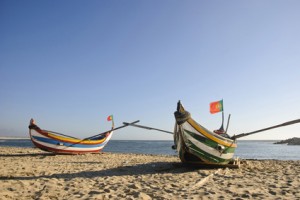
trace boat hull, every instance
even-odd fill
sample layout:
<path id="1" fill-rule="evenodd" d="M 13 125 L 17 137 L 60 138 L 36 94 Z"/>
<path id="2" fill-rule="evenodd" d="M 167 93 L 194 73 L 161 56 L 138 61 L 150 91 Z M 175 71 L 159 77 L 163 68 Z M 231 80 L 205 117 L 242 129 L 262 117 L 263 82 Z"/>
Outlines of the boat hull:
<path id="1" fill-rule="evenodd" d="M 108 142 L 112 136 L 113 132 L 112 131 L 107 133 L 104 137 L 96 139 L 88 140 L 84 140 L 76 138 L 58 135 L 53 132 L 43 130 L 39 129 L 29 129 L 29 133 L 31 140 L 36 147 L 42 150 L 59 154 L 76 154 L 93 153 L 97 153 L 101 151 L 105 146 Z"/>
<path id="2" fill-rule="evenodd" d="M 183 109 L 183 107 L 179 107 L 178 111 L 185 115 L 185 119 L 179 117 L 178 113 L 175 114 L 176 122 L 174 132 L 174 140 L 178 153 L 179 157 L 183 163 L 193 163 L 197 162 L 211 164 L 227 164 L 233 160 L 235 150 L 237 146 L 236 141 L 221 136 L 208 130 L 199 124 L 191 118 L 190 114 Z"/>

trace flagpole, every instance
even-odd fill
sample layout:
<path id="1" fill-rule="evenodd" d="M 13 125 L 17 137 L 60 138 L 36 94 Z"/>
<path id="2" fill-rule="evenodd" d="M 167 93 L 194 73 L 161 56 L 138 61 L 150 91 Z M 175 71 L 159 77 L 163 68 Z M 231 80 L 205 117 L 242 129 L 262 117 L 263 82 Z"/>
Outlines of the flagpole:
<path id="1" fill-rule="evenodd" d="M 229 126 L 229 123 L 231 115 L 232 114 L 229 114 L 227 122 L 227 124 L 225 132 L 226 134 Z"/>
<path id="2" fill-rule="evenodd" d="M 222 111 L 222 124 L 220 130 L 224 130 L 224 111 Z"/>
<path id="3" fill-rule="evenodd" d="M 222 131 L 224 131 L 224 112 L 223 99 L 221 100 L 222 104 L 221 102 L 222 110 L 222 125 L 220 129 Z"/>
<path id="4" fill-rule="evenodd" d="M 112 129 L 114 129 L 114 119 L 113 115 L 111 115 L 107 117 L 107 121 L 112 121 Z"/>

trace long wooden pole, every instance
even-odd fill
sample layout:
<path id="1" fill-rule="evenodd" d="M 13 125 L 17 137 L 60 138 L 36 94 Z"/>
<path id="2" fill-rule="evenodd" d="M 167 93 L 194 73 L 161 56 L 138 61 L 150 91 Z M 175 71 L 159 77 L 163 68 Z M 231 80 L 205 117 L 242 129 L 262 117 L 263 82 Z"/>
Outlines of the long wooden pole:
<path id="1" fill-rule="evenodd" d="M 79 138 L 78 138 L 71 136 L 60 133 L 52 131 L 46 130 L 42 130 L 50 133 L 52 133 L 63 136 L 75 139 L 81 139 Z"/>
<path id="2" fill-rule="evenodd" d="M 229 114 L 226 128 L 225 132 L 227 135 L 227 131 L 229 126 L 229 122 L 230 120 L 231 114 Z"/>
<path id="3" fill-rule="evenodd" d="M 82 139 L 82 141 L 91 139 L 102 135 L 108 132 L 109 132 L 120 129 L 125 127 L 139 122 L 139 120 L 132 122 L 122 126 L 120 126 L 116 128 L 112 128 L 112 129 L 101 133 L 87 138 Z"/>
<path id="4" fill-rule="evenodd" d="M 101 133 L 90 137 L 85 138 L 81 140 L 80 141 L 70 145 L 67 147 L 75 146 L 73 145 L 78 144 L 86 140 L 89 140 L 100 136 L 106 133 L 116 130 L 123 128 L 130 125 L 130 124 L 134 124 L 139 122 L 139 120 L 132 122 L 127 125 L 120 126 L 116 128 L 112 128 L 112 129 Z"/>
<path id="5" fill-rule="evenodd" d="M 125 122 L 123 122 L 123 124 L 132 126 L 140 128 L 142 128 L 150 130 L 154 130 L 163 132 L 171 134 L 173 134 L 173 132 L 168 131 L 164 130 L 151 127 L 139 125 L 134 124 L 130 123 L 132 124 Z"/>
<path id="6" fill-rule="evenodd" d="M 232 136 L 231 139 L 235 139 L 243 137 L 254 134 L 260 132 L 276 128 L 280 128 L 279 127 L 291 125 L 296 123 L 300 123 L 300 119 L 296 119 L 298 120 L 294 120 L 290 121 L 277 125 L 262 129 L 254 131 L 248 133 L 244 133 Z"/>

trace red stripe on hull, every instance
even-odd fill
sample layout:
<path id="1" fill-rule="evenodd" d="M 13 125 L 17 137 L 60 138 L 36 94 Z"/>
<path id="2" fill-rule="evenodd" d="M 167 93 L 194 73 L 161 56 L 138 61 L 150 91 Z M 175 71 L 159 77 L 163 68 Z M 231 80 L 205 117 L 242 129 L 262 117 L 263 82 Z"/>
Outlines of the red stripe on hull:
<path id="1" fill-rule="evenodd" d="M 34 130 L 40 134 L 44 136 L 55 140 L 61 142 L 66 142 L 74 144 L 84 144 L 84 140 L 79 139 L 77 140 L 81 140 L 81 142 L 74 142 L 67 140 L 58 139 L 54 137 L 49 136 L 49 133 L 46 131 L 39 129 L 32 129 Z M 94 145 L 101 144 L 106 141 L 107 136 L 108 137 L 111 132 L 109 132 L 109 134 L 106 134 L 106 137 L 100 140 L 102 141 L 94 143 L 92 144 Z M 55 135 L 55 133 L 50 133 L 53 134 Z"/>
<path id="2" fill-rule="evenodd" d="M 98 153 L 103 149 L 95 150 L 81 151 L 67 150 L 57 149 L 45 146 L 38 143 L 32 140 L 33 144 L 38 148 L 45 151 L 61 154 L 77 154 L 94 153 Z"/>

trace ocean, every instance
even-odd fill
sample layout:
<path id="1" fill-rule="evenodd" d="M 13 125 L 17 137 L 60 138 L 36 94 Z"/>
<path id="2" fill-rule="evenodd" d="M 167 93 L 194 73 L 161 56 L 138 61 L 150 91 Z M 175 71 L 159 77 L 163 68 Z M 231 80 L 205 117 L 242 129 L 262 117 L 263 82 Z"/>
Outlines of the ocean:
<path id="1" fill-rule="evenodd" d="M 276 140 L 240 140 L 238 142 L 238 146 L 235 153 L 235 157 L 238 157 L 242 159 L 265 159 L 288 160 L 300 160 L 300 146 L 287 145 L 283 144 L 273 144 Z M 132 153 L 148 154 L 161 155 L 177 155 L 175 151 L 170 147 L 173 145 L 173 141 L 159 141 L 129 140 L 111 140 L 104 149 L 103 152 L 109 152 Z M 29 148 L 34 147 L 30 139 L 0 139 L 0 146 L 20 147 Z"/>

